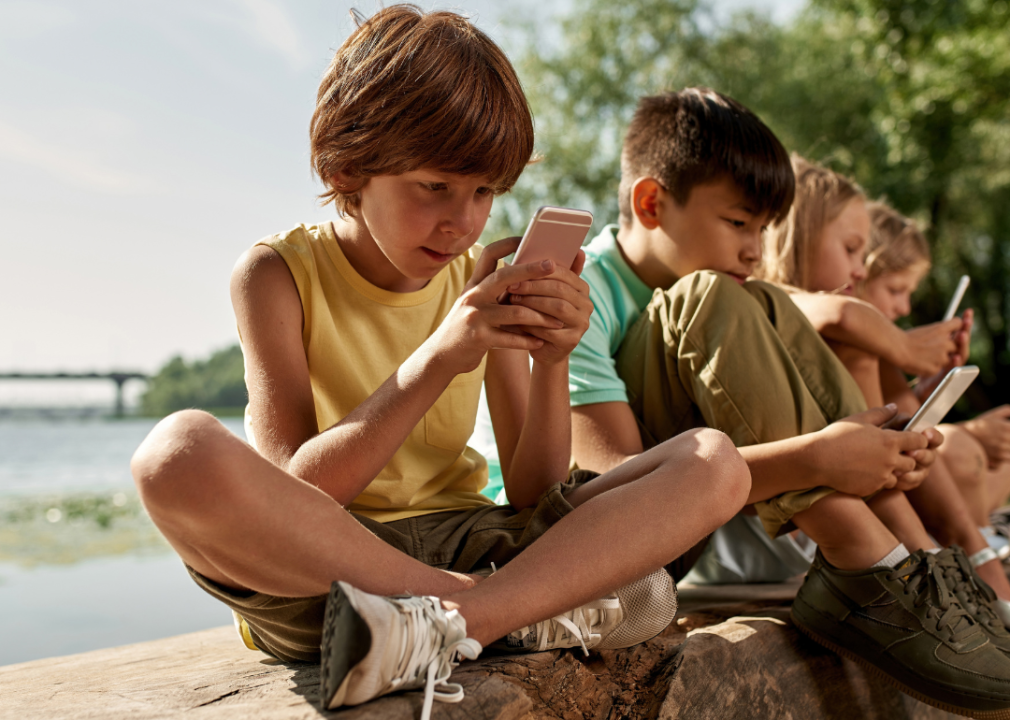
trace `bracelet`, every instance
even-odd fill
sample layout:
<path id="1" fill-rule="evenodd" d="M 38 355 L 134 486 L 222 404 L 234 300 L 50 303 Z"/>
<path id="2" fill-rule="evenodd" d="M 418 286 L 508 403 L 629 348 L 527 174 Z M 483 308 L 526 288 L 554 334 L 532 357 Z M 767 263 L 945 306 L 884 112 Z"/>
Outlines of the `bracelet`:
<path id="1" fill-rule="evenodd" d="M 970 556 L 968 559 L 972 567 L 977 567 L 990 561 L 999 559 L 997 554 L 991 547 L 987 547 Z"/>

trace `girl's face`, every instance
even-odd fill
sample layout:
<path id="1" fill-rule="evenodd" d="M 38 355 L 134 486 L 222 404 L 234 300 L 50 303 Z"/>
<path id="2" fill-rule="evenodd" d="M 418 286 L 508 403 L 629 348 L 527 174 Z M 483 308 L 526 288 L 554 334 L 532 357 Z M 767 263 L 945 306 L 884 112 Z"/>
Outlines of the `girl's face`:
<path id="1" fill-rule="evenodd" d="M 889 320 L 894 321 L 910 313 L 910 298 L 926 273 L 926 267 L 916 266 L 904 270 L 883 274 L 863 284 L 859 293 L 861 298 L 877 307 Z"/>
<path id="2" fill-rule="evenodd" d="M 823 231 L 820 246 L 814 260 L 808 290 L 814 292 L 840 292 L 849 295 L 853 294 L 856 284 L 865 278 L 864 256 L 870 233 L 871 223 L 864 199 L 856 197 L 849 201 L 838 216 L 826 225 Z"/>

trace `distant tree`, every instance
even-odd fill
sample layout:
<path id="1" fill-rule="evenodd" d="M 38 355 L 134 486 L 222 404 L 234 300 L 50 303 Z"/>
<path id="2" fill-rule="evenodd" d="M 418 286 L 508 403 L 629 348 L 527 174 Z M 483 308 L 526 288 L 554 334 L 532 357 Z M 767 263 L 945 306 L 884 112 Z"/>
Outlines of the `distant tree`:
<path id="1" fill-rule="evenodd" d="M 141 398 L 141 411 L 144 415 L 161 417 L 175 411 L 188 408 L 199 408 L 227 414 L 237 413 L 248 402 L 244 376 L 243 354 L 237 344 L 214 353 L 208 360 L 199 360 L 187 363 L 182 357 L 177 356 L 168 361 L 150 380 L 146 391 Z"/>
<path id="2" fill-rule="evenodd" d="M 790 22 L 779 26 L 760 13 L 745 12 L 722 21 L 698 0 L 577 0 L 551 24 L 524 28 L 529 42 L 516 60 L 536 118 L 537 146 L 545 159 L 525 172 L 514 191 L 497 202 L 486 238 L 521 232 L 532 211 L 540 204 L 569 204 L 595 211 L 598 226 L 615 220 L 620 144 L 638 96 L 703 84 L 733 96 L 756 111 L 791 149 L 854 176 L 872 197 L 882 196 L 925 226 L 933 248 L 935 269 L 916 300 L 915 323 L 937 320 L 961 272 L 970 273 L 973 282 L 968 301 L 979 313 L 972 358 L 985 371 L 972 399 L 976 410 L 1010 400 L 1010 332 L 1005 319 L 1010 309 L 1010 17 L 1005 0 L 814 0 Z"/>

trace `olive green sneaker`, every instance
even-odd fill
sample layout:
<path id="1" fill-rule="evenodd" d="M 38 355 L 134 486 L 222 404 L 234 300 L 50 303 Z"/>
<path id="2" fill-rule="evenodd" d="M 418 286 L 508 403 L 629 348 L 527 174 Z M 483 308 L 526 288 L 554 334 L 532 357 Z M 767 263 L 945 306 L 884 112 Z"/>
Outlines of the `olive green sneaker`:
<path id="1" fill-rule="evenodd" d="M 936 563 L 941 568 L 949 591 L 955 595 L 962 606 L 988 636 L 990 641 L 1010 658 L 1010 632 L 1001 619 L 995 606 L 997 596 L 990 586 L 975 572 L 964 550 L 956 544 L 936 554 Z"/>
<path id="2" fill-rule="evenodd" d="M 799 629 L 815 641 L 865 667 L 910 695 L 937 708 L 974 718 L 1010 720 L 1010 660 L 1000 651 L 950 590 L 941 565 L 934 555 L 918 550 L 892 569 L 879 567 L 856 571 L 843 571 L 828 564 L 819 550 L 792 607 L 792 619 Z"/>

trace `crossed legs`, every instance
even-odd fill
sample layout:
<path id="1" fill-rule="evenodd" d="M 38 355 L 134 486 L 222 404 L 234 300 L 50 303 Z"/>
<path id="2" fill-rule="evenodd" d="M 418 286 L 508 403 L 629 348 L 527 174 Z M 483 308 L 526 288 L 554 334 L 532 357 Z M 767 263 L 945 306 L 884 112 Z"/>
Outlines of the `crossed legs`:
<path id="1" fill-rule="evenodd" d="M 140 494 L 154 522 L 190 568 L 225 586 L 292 598 L 326 594 L 333 580 L 344 580 L 371 594 L 435 595 L 460 608 L 471 636 L 483 645 L 511 631 L 579 606 L 666 565 L 739 511 L 749 491 L 749 471 L 727 437 L 709 429 L 693 431 L 662 444 L 572 492 L 568 499 L 575 508 L 524 552 L 486 581 L 431 568 L 397 551 L 374 536 L 327 494 L 274 466 L 204 412 L 184 410 L 159 423 L 135 454 L 132 467 Z"/>

